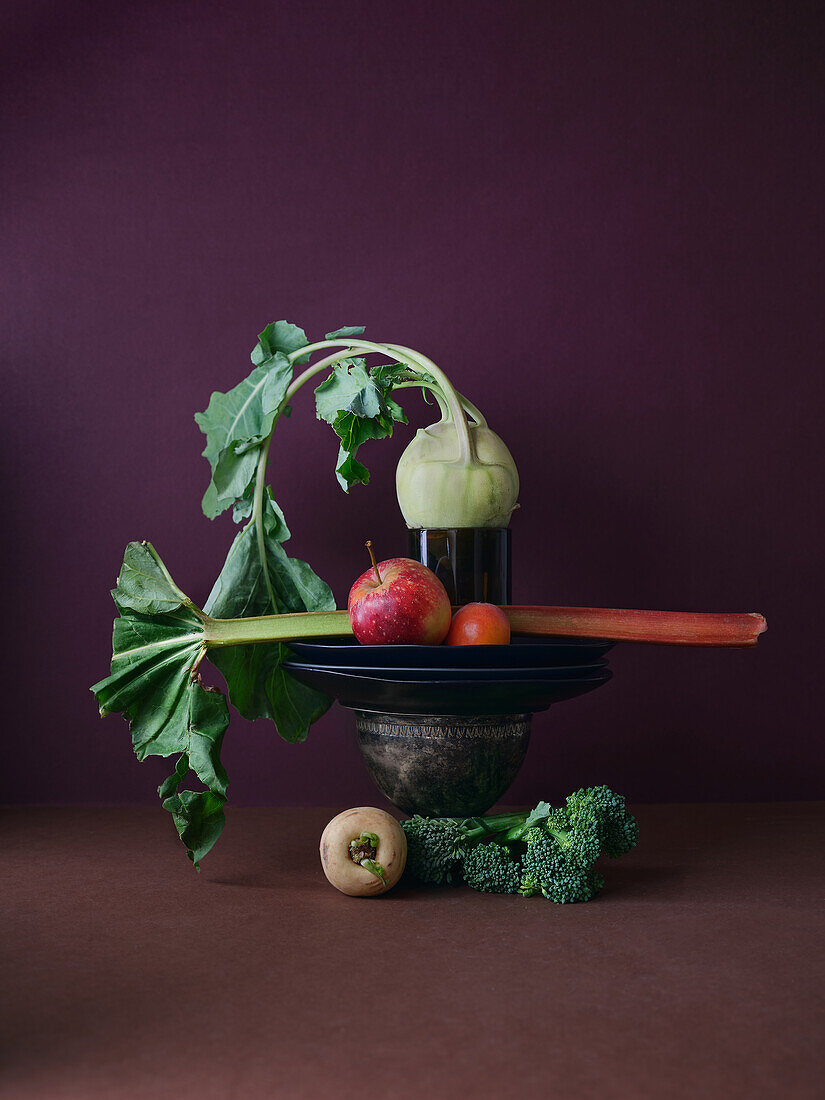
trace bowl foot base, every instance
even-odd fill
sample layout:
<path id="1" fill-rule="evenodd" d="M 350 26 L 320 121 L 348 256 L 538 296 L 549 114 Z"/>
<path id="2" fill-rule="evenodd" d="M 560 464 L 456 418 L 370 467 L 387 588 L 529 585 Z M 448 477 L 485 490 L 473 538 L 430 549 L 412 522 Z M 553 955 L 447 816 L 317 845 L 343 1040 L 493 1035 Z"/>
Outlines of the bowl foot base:
<path id="1" fill-rule="evenodd" d="M 532 715 L 526 713 L 490 716 L 419 715 L 379 713 L 355 710 L 360 750 L 373 780 L 384 796 L 405 813 L 429 816 L 470 816 L 484 813 L 499 800 L 512 783 L 524 759 L 529 742 Z"/>

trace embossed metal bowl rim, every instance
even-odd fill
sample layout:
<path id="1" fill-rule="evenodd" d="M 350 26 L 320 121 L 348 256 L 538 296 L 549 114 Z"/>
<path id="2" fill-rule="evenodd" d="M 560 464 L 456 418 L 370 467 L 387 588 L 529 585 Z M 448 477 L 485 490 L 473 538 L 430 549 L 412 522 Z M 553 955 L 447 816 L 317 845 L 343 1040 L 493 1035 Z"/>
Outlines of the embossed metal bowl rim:
<path id="1" fill-rule="evenodd" d="M 361 713 L 395 719 L 407 717 L 424 719 L 429 717 L 425 714 L 418 715 L 407 711 L 401 711 L 397 712 L 389 711 L 384 707 L 380 709 L 357 704 L 340 704 L 345 709 L 351 710 L 357 715 Z M 503 712 L 494 711 L 487 713 L 471 714 L 465 713 L 452 714 L 444 713 L 434 716 L 447 722 L 466 722 L 474 718 L 480 721 L 498 719 L 506 719 L 513 713 L 509 711 Z M 548 710 L 552 703 L 541 706 L 532 707 L 529 711 L 523 712 L 529 719 L 534 714 Z"/>
<path id="2" fill-rule="evenodd" d="M 500 729 L 509 728 L 511 736 L 520 735 L 529 730 L 533 712 L 526 712 L 486 715 L 437 715 L 402 713 L 396 713 L 385 711 L 375 711 L 368 708 L 353 707 L 360 732 L 363 718 L 381 720 L 392 726 L 400 727 L 404 725 L 411 727 L 415 732 L 415 736 L 427 736 L 417 731 L 425 728 L 442 729 L 448 737 L 450 732 L 458 728 L 468 731 L 475 728 L 479 731 L 479 740 L 493 732 L 494 726 Z M 382 736 L 394 736 L 391 732 L 380 730 Z"/>

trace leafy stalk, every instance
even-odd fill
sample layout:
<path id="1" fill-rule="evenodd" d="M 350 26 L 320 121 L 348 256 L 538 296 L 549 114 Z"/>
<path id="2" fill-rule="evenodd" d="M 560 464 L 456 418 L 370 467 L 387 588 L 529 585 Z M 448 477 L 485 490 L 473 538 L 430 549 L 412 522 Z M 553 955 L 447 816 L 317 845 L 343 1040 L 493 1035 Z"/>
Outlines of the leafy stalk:
<path id="1" fill-rule="evenodd" d="M 265 711 L 279 723 L 279 731 L 290 740 L 300 740 L 311 722 L 331 704 L 329 699 L 293 681 L 289 684 L 279 666 L 284 642 L 297 637 L 350 632 L 346 612 L 298 614 L 218 620 L 198 608 L 177 586 L 151 543 L 129 543 L 117 584 L 112 594 L 118 612 L 113 631 L 113 652 L 110 675 L 92 687 L 102 715 L 121 712 L 129 723 L 134 749 L 139 761 L 149 756 L 178 757 L 171 775 L 158 789 L 164 806 L 171 814 L 196 869 L 223 829 L 228 778 L 219 756 L 229 717 L 226 696 L 216 688 L 204 686 L 199 670 L 206 654 L 226 676 L 232 702 L 245 713 Z M 303 571 L 282 552 L 275 563 L 283 576 L 283 589 L 293 602 L 310 601 L 306 586 L 323 585 L 307 566 Z M 245 544 L 229 554 L 234 572 L 237 562 L 251 560 Z M 226 595 L 220 578 L 211 598 L 215 606 L 222 606 Z M 178 791 L 191 771 L 203 789 Z M 238 654 L 251 655 L 250 664 L 237 666 Z"/>

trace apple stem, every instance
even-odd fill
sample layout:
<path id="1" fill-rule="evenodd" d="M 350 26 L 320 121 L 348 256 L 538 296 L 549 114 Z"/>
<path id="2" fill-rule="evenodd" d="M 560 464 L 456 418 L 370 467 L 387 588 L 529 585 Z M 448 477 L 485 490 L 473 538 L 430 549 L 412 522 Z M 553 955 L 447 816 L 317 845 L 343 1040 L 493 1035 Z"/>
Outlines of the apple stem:
<path id="1" fill-rule="evenodd" d="M 488 577 L 488 572 L 484 570 L 483 575 L 483 583 L 482 600 L 485 604 L 487 601 Z"/>
<path id="2" fill-rule="evenodd" d="M 382 584 L 382 579 L 378 567 L 372 546 L 372 541 L 367 539 L 365 545 L 369 552 L 373 568 L 379 585 Z"/>

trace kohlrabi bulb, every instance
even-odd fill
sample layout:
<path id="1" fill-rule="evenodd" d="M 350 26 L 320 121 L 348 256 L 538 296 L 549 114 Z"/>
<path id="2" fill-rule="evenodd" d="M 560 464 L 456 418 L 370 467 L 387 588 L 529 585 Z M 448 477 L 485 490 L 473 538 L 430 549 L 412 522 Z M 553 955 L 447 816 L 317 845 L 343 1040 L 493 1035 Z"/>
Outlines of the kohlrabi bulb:
<path id="1" fill-rule="evenodd" d="M 517 503 L 519 480 L 514 460 L 501 438 L 483 423 L 469 425 L 472 454 L 467 461 L 461 461 L 456 425 L 448 418 L 426 428 L 420 429 L 402 455 L 397 468 L 396 483 L 398 502 L 407 525 L 411 528 L 459 528 L 478 527 L 503 528 L 508 526 L 511 514 Z"/>

